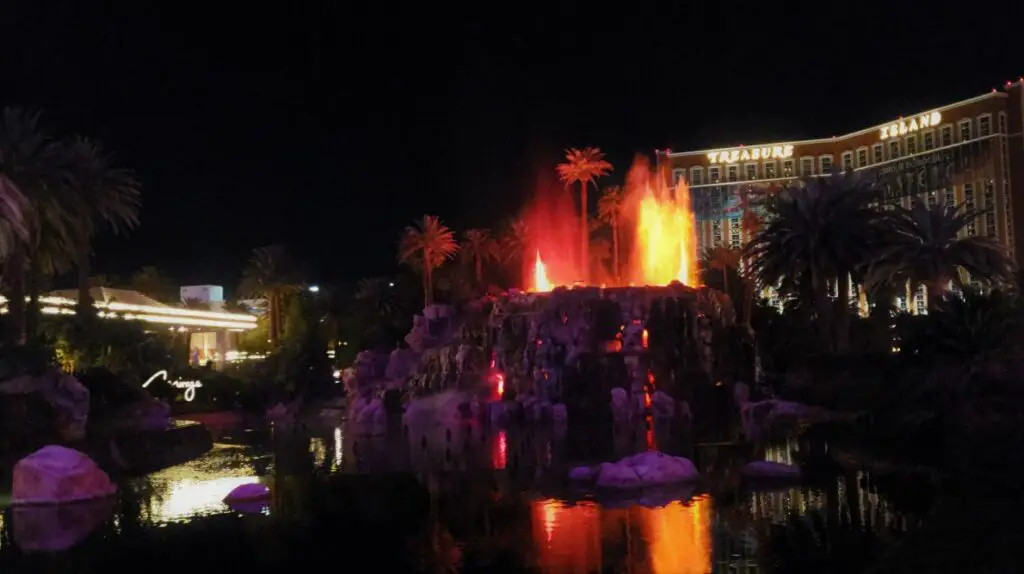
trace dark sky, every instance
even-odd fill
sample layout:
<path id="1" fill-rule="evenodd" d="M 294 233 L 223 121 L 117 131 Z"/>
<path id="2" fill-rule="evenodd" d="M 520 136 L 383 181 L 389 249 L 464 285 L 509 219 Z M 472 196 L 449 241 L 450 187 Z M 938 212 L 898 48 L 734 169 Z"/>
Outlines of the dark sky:
<path id="1" fill-rule="evenodd" d="M 843 133 L 982 92 L 1024 72 L 1013 18 L 995 11 L 939 13 L 936 8 L 878 8 L 859 2 L 850 13 L 835 12 L 845 4 L 749 3 L 681 2 L 637 5 L 630 12 L 615 4 L 582 3 L 533 9 L 520 4 L 470 4 L 480 9 L 455 11 L 436 3 L 360 3 L 307 0 L 271 3 L 4 0 L 0 5 L 0 104 L 40 107 L 52 129 L 98 137 L 137 173 L 144 187 L 143 225 L 128 238 L 104 238 L 97 247 L 97 270 L 121 274 L 146 264 L 160 265 L 186 282 L 221 283 L 232 289 L 250 248 L 280 241 L 309 263 L 320 280 L 352 278 L 390 271 L 399 231 L 421 213 L 437 214 L 453 227 L 490 226 L 512 214 L 531 192 L 538 170 L 552 170 L 563 147 L 595 145 L 607 150 L 621 178 L 633 153 L 668 147 L 678 150 Z"/>

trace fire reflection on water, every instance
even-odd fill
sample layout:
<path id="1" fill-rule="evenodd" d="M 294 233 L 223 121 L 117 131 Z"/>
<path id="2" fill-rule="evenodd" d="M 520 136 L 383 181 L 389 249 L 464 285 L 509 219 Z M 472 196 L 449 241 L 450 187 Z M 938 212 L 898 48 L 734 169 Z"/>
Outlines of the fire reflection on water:
<path id="1" fill-rule="evenodd" d="M 574 505 L 552 499 L 533 501 L 533 536 L 538 555 L 538 566 L 541 571 L 562 574 L 606 571 L 611 562 L 619 562 L 619 557 L 602 555 L 602 548 L 626 547 L 625 561 L 633 572 L 649 572 L 653 574 L 705 574 L 712 571 L 711 502 L 709 497 L 701 496 L 686 502 L 676 501 L 659 508 L 633 507 L 626 509 L 605 509 L 592 502 L 580 502 Z"/>

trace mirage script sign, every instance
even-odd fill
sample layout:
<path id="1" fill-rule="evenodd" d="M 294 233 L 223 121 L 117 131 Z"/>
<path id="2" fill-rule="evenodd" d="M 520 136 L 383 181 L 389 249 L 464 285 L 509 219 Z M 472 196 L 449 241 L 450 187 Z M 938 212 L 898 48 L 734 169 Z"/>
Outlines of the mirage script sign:
<path id="1" fill-rule="evenodd" d="M 168 380 L 168 374 L 167 370 L 161 370 L 156 372 L 152 375 L 142 384 L 142 388 L 146 388 L 156 379 L 161 378 L 166 381 L 175 388 L 184 390 L 184 399 L 189 402 L 195 400 L 196 389 L 203 386 L 200 380 Z"/>

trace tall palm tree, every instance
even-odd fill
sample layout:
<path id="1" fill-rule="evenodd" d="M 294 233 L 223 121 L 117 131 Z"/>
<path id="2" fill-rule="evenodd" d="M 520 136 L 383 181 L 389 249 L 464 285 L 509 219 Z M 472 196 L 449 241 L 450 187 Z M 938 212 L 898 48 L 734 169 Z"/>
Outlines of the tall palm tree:
<path id="1" fill-rule="evenodd" d="M 506 263 L 514 265 L 522 262 L 524 255 L 529 247 L 531 238 L 531 231 L 528 223 L 523 218 L 515 218 L 510 221 L 506 227 L 499 240 L 499 247 L 502 258 Z"/>
<path id="2" fill-rule="evenodd" d="M 422 271 L 425 304 L 429 305 L 433 303 L 433 272 L 447 260 L 451 259 L 457 254 L 459 247 L 456 241 L 454 232 L 442 223 L 437 216 L 424 215 L 422 220 L 406 228 L 400 242 L 398 257 L 399 262 L 418 268 Z"/>
<path id="3" fill-rule="evenodd" d="M 581 235 L 580 268 L 584 281 L 588 280 L 587 266 L 590 259 L 588 254 L 589 242 L 587 186 L 592 183 L 596 186 L 596 178 L 605 176 L 613 170 L 612 164 L 605 160 L 605 154 L 598 148 L 589 146 L 582 149 L 572 148 L 565 152 L 565 162 L 558 165 L 557 170 L 560 180 L 568 186 L 576 183 L 580 184 L 581 225 L 580 230 Z"/>
<path id="4" fill-rule="evenodd" d="M 838 314 L 834 339 L 837 350 L 844 351 L 848 348 L 849 328 L 849 291 L 851 274 L 857 272 L 868 262 L 879 233 L 880 212 L 872 208 L 872 203 L 879 199 L 880 193 L 875 185 L 850 173 L 807 179 L 799 186 L 785 187 L 774 201 L 767 205 L 765 226 L 751 239 L 744 252 L 751 260 L 751 272 L 763 286 L 776 287 L 788 295 L 807 297 L 816 312 L 820 339 L 829 344 L 833 339 L 830 301 L 828 294 L 830 285 L 838 286 Z"/>
<path id="5" fill-rule="evenodd" d="M 610 226 L 612 233 L 612 245 L 613 275 L 617 285 L 620 281 L 620 252 L 619 227 L 625 202 L 625 192 L 621 186 L 608 186 L 603 192 L 598 202 L 598 217 Z"/>
<path id="6" fill-rule="evenodd" d="M 77 137 L 64 143 L 70 160 L 71 184 L 84 206 L 77 215 L 74 226 L 76 247 L 75 255 L 78 268 L 78 315 L 87 316 L 94 312 L 88 284 L 91 269 L 90 262 L 92 240 L 98 231 L 108 228 L 116 234 L 131 230 L 138 225 L 141 200 L 139 185 L 130 170 L 115 167 L 114 157 L 105 151 L 100 144 L 83 137 Z"/>
<path id="7" fill-rule="evenodd" d="M 499 257 L 498 243 L 491 237 L 489 229 L 469 229 L 464 234 L 464 239 L 461 246 L 461 254 L 474 264 L 476 284 L 480 288 L 483 284 L 483 264 L 488 261 L 495 260 Z"/>
<path id="8" fill-rule="evenodd" d="M 897 206 L 891 217 L 891 223 L 885 236 L 885 244 L 869 267 L 868 282 L 872 285 L 881 282 L 909 283 L 913 286 L 925 285 L 929 308 L 934 308 L 951 283 L 962 289 L 965 285 L 960 270 L 966 271 L 976 281 L 991 284 L 1014 282 L 1013 264 L 998 244 L 986 237 L 966 235 L 965 231 L 968 225 L 983 213 L 943 204 L 927 205 L 918 203 L 909 209 Z"/>
<path id="9" fill-rule="evenodd" d="M 18 108 L 5 108 L 0 116 L 0 190 L 3 196 L 0 206 L 0 254 L 5 256 L 3 276 L 8 303 L 9 338 L 21 342 L 26 338 L 26 282 L 32 257 L 44 241 L 53 254 L 70 245 L 68 213 L 82 206 L 78 205 L 69 209 L 66 205 L 68 185 L 66 157 L 52 139 L 39 127 L 39 114 Z M 43 262 L 39 256 L 35 264 L 38 268 Z"/>
<path id="10" fill-rule="evenodd" d="M 281 245 L 274 245 L 254 249 L 243 274 L 240 289 L 242 296 L 264 298 L 267 302 L 267 314 L 270 343 L 273 349 L 278 348 L 282 332 L 283 310 L 285 298 L 299 290 L 300 283 L 296 269 L 285 247 Z"/>

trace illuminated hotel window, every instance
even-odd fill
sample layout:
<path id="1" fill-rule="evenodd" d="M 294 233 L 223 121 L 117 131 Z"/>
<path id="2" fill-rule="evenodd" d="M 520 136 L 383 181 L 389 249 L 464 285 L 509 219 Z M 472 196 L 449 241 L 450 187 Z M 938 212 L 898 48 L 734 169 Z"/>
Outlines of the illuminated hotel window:
<path id="1" fill-rule="evenodd" d="M 745 164 L 746 178 L 748 180 L 757 180 L 757 164 Z"/>
<path id="2" fill-rule="evenodd" d="M 895 159 L 900 157 L 900 143 L 897 139 L 889 142 L 889 159 Z"/>
<path id="3" fill-rule="evenodd" d="M 944 201 L 945 205 L 952 207 L 956 205 L 954 189 L 952 188 L 947 188 L 943 190 L 944 192 Z"/>
<path id="4" fill-rule="evenodd" d="M 819 157 L 820 174 L 827 175 L 831 172 L 832 168 L 833 159 L 831 155 L 823 155 Z"/>
<path id="5" fill-rule="evenodd" d="M 764 174 L 764 178 L 769 179 L 776 178 L 777 176 L 776 170 L 777 162 L 773 160 L 774 161 L 766 161 L 763 166 Z"/>
<path id="6" fill-rule="evenodd" d="M 963 186 L 964 203 L 965 209 L 969 211 L 974 209 L 975 205 L 974 199 L 973 184 L 969 183 L 965 183 Z M 971 220 L 966 227 L 966 236 L 975 236 L 977 232 L 976 220 Z"/>
<path id="7" fill-rule="evenodd" d="M 861 148 L 857 150 L 857 167 L 864 167 L 868 165 L 868 152 L 867 148 Z"/>
<path id="8" fill-rule="evenodd" d="M 935 142 L 934 131 L 927 131 L 923 136 L 923 146 L 925 151 L 932 150 L 935 146 Z"/>
<path id="9" fill-rule="evenodd" d="M 937 205 L 938 201 L 937 192 L 934 190 L 927 192 L 926 199 L 926 205 L 933 206 Z"/>
<path id="10" fill-rule="evenodd" d="M 991 115 L 989 114 L 978 117 L 979 137 L 983 137 L 987 136 L 991 134 Z"/>
<path id="11" fill-rule="evenodd" d="M 709 167 L 709 183 L 718 183 L 721 178 L 721 168 L 717 166 Z"/>
<path id="12" fill-rule="evenodd" d="M 917 139 L 916 135 L 908 135 L 906 143 L 906 147 L 907 155 L 913 155 L 917 153 Z"/>
<path id="13" fill-rule="evenodd" d="M 881 143 L 873 145 L 873 162 L 877 164 L 884 161 L 883 152 L 883 147 Z"/>
<path id="14" fill-rule="evenodd" d="M 972 123 L 970 119 L 965 119 L 958 124 L 959 128 L 960 141 L 967 141 L 971 139 L 971 133 Z"/>
<path id="15" fill-rule="evenodd" d="M 990 180 L 985 183 L 983 193 L 983 206 L 986 211 L 985 217 L 986 223 L 986 235 L 991 238 L 997 237 L 996 225 L 994 189 L 994 182 Z"/>
<path id="16" fill-rule="evenodd" d="M 813 169 L 814 165 L 814 158 L 810 157 L 802 157 L 801 160 L 801 176 L 808 176 L 813 175 L 814 171 Z"/>
<path id="17" fill-rule="evenodd" d="M 783 162 L 783 177 L 791 177 L 795 175 L 795 167 L 794 160 L 790 159 Z"/>
<path id="18" fill-rule="evenodd" d="M 1005 112 L 999 112 L 998 117 L 998 125 L 999 133 L 1003 134 L 1007 133 L 1007 117 Z"/>
<path id="19" fill-rule="evenodd" d="M 672 174 L 672 185 L 674 186 L 678 185 L 680 181 L 685 179 L 685 168 L 676 168 L 678 169 L 673 169 Z"/>
<path id="20" fill-rule="evenodd" d="M 739 217 L 734 217 L 729 219 L 730 235 L 730 249 L 740 249 L 742 245 L 741 236 L 741 223 Z"/>
<path id="21" fill-rule="evenodd" d="M 843 153 L 842 156 L 843 169 L 844 171 L 853 169 L 853 153 L 848 151 Z"/>
<path id="22" fill-rule="evenodd" d="M 691 167 L 690 181 L 691 185 L 701 185 L 703 182 L 703 168 L 699 167 Z"/>
<path id="23" fill-rule="evenodd" d="M 940 128 L 940 144 L 943 148 L 952 144 L 952 126 L 948 125 L 945 125 Z"/>
<path id="24" fill-rule="evenodd" d="M 727 178 L 729 182 L 739 181 L 739 166 L 735 165 L 731 165 L 727 167 Z"/>

